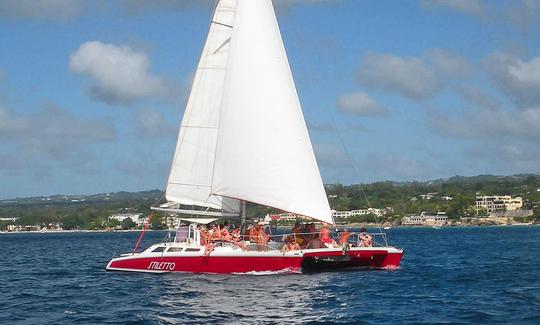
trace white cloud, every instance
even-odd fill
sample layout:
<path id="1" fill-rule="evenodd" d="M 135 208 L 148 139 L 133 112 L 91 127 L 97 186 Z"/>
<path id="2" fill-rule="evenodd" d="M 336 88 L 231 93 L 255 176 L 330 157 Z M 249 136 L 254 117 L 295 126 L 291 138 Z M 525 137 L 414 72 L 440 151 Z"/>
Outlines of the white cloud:
<path id="1" fill-rule="evenodd" d="M 485 61 L 485 67 L 501 91 L 510 96 L 517 102 L 520 107 L 527 107 L 540 105 L 540 57 L 535 57 L 528 61 L 524 61 L 514 56 L 502 53 L 492 53 Z"/>
<path id="2" fill-rule="evenodd" d="M 500 109 L 501 107 L 500 103 L 493 97 L 480 88 L 476 86 L 470 85 L 463 85 L 457 88 L 457 92 L 463 99 L 479 108 L 488 109 Z"/>
<path id="3" fill-rule="evenodd" d="M 181 11 L 194 8 L 195 7 L 204 7 L 211 8 L 216 2 L 212 0 L 195 0 L 197 1 L 189 0 L 120 0 L 119 5 L 122 10 L 131 15 L 138 14 L 150 11 L 159 10 L 168 10 Z"/>
<path id="4" fill-rule="evenodd" d="M 27 129 L 28 129 L 28 120 L 21 116 L 13 112 L 6 109 L 0 105 L 0 140 L 3 139 L 15 137 L 19 135 Z"/>
<path id="5" fill-rule="evenodd" d="M 404 58 L 390 54 L 375 54 L 371 53 L 364 56 L 361 61 L 357 76 L 359 81 L 366 86 L 383 89 L 389 91 L 398 93 L 406 97 L 416 100 L 421 100 L 432 96 L 441 89 L 441 85 L 436 75 L 424 62 L 417 58 Z"/>
<path id="6" fill-rule="evenodd" d="M 387 109 L 379 105 L 371 98 L 367 94 L 363 92 L 353 92 L 355 93 L 344 94 L 339 96 L 337 100 L 337 106 L 340 111 L 357 115 L 366 116 L 384 116 L 389 114 Z"/>
<path id="7" fill-rule="evenodd" d="M 284 6 L 303 5 L 324 4 L 329 4 L 341 2 L 343 0 L 274 0 L 276 6 Z"/>
<path id="8" fill-rule="evenodd" d="M 374 175 L 384 175 L 387 177 L 392 177 L 400 180 L 423 179 L 427 177 L 431 177 L 435 174 L 433 168 L 426 162 L 421 160 L 417 160 L 404 155 L 392 153 L 383 154 L 377 153 L 369 153 L 366 159 L 363 163 L 364 165 L 363 170 Z"/>
<path id="9" fill-rule="evenodd" d="M 82 0 L 2 0 L 0 3 L 0 18 L 19 19 L 32 19 L 45 20 L 68 21 L 73 19 L 79 15 L 82 12 L 84 3 Z"/>
<path id="10" fill-rule="evenodd" d="M 111 104 L 128 104 L 140 99 L 148 97 L 167 97 L 170 91 L 165 81 L 162 77 L 152 75 L 149 71 L 149 60 L 145 53 L 136 51 L 125 45 L 118 46 L 97 41 L 83 43 L 70 57 L 69 67 L 72 72 L 89 75 L 95 83 L 88 89 L 88 94 L 94 99 Z"/>
<path id="11" fill-rule="evenodd" d="M 497 168 L 499 173 L 508 174 L 540 172 L 540 167 L 538 163 L 540 159 L 540 149 L 539 147 L 526 142 L 498 142 L 494 143 L 484 143 L 472 147 L 465 150 L 465 154 L 469 157 L 486 161 L 493 164 Z"/>
<path id="12" fill-rule="evenodd" d="M 215 4 L 215 0 L 120 0 L 119 5 L 122 10 L 130 15 L 139 14 L 150 11 L 161 10 L 168 10 L 181 11 L 196 8 L 212 8 Z M 274 4 L 277 10 L 287 10 L 294 6 L 301 5 L 316 5 L 338 3 L 343 0 L 273 0 Z"/>
<path id="13" fill-rule="evenodd" d="M 335 131 L 335 127 L 334 125 L 330 123 L 320 122 L 315 122 L 310 120 L 306 120 L 306 122 L 307 126 L 310 131 L 323 132 L 328 132 Z"/>
<path id="14" fill-rule="evenodd" d="M 351 166 L 351 162 L 346 152 L 341 148 L 339 146 L 321 143 L 314 143 L 314 151 L 318 162 L 321 166 L 331 168 L 342 168 L 347 166 Z"/>
<path id="15" fill-rule="evenodd" d="M 421 0 L 421 5 L 426 8 L 443 8 L 447 9 L 464 14 L 475 16 L 481 16 L 485 14 L 488 8 L 482 1 L 478 0 Z"/>
<path id="16" fill-rule="evenodd" d="M 67 111 L 53 105 L 47 105 L 34 113 L 26 115 L 0 107 L 0 142 L 7 143 L 11 146 L 4 146 L 3 150 L 8 150 L 9 154 L 21 160 L 33 160 L 37 162 L 41 160 L 65 160 L 76 159 L 85 153 L 86 145 L 95 143 L 108 142 L 115 139 L 115 131 L 110 121 L 91 119 L 84 119 L 73 115 Z"/>
<path id="17" fill-rule="evenodd" d="M 357 123 L 353 121 L 348 121 L 346 124 L 347 129 L 358 132 L 364 132 L 368 130 L 368 129 L 365 125 Z"/>
<path id="18" fill-rule="evenodd" d="M 153 110 L 139 110 L 136 115 L 136 125 L 138 130 L 142 136 L 147 137 L 173 137 L 176 135 L 178 127 L 174 125 L 167 123 L 160 112 Z"/>
<path id="19" fill-rule="evenodd" d="M 466 78 L 472 75 L 472 68 L 470 64 L 462 57 L 456 54 L 449 50 L 443 49 L 434 49 L 427 54 L 427 58 L 430 62 L 436 72 L 440 75 L 447 77 Z"/>
<path id="20" fill-rule="evenodd" d="M 475 109 L 465 111 L 462 116 L 456 117 L 452 117 L 434 112 L 429 113 L 426 120 L 428 126 L 435 132 L 444 136 L 477 140 L 490 140 L 496 142 L 502 139 L 512 138 L 516 140 L 525 139 L 540 141 L 540 108 L 530 108 L 525 110 L 512 111 L 500 109 Z"/>
<path id="21" fill-rule="evenodd" d="M 512 2 L 513 6 L 505 10 L 505 14 L 509 21 L 518 26 L 524 28 L 526 28 L 533 24 L 540 22 L 540 1 L 536 0 L 524 0 L 520 1 L 516 1 Z"/>
<path id="22" fill-rule="evenodd" d="M 477 18 L 489 23 L 509 23 L 516 27 L 526 30 L 533 25 L 540 23 L 540 1 L 536 0 L 491 1 L 481 0 L 420 0 L 421 6 L 425 9 L 440 9 L 452 11 Z"/>

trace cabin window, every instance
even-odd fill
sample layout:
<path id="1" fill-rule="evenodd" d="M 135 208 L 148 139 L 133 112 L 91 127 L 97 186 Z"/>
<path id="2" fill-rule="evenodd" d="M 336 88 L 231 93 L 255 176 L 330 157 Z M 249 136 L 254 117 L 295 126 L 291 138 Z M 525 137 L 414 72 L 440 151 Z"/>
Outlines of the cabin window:
<path id="1" fill-rule="evenodd" d="M 168 248 L 167 252 L 180 252 L 184 249 L 181 247 L 172 247 Z"/>
<path id="2" fill-rule="evenodd" d="M 198 248 L 187 248 L 186 247 L 185 252 L 198 252 L 201 250 Z"/>
<path id="3" fill-rule="evenodd" d="M 161 247 L 158 247 L 151 251 L 154 252 L 164 252 L 165 248 L 166 247 L 159 246 Z"/>

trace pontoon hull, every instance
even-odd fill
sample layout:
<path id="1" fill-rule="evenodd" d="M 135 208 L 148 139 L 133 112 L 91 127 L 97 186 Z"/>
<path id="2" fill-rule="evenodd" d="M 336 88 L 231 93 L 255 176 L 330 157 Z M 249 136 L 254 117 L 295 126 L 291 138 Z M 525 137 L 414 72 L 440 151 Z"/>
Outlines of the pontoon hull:
<path id="1" fill-rule="evenodd" d="M 110 271 L 124 271 L 158 273 L 178 272 L 201 273 L 222 273 L 279 272 L 291 273 L 310 272 L 352 268 L 398 268 L 404 251 L 393 248 L 353 248 L 347 252 L 340 249 L 318 249 L 284 253 L 254 253 L 210 254 L 210 256 L 146 256 L 142 254 L 129 255 L 111 259 L 106 269 Z"/>
<path id="2" fill-rule="evenodd" d="M 358 268 L 395 268 L 399 267 L 403 254 L 403 250 L 391 249 L 371 249 L 367 250 L 359 248 L 353 248 L 347 252 L 332 251 L 311 253 L 307 252 L 303 254 L 302 268 L 303 272 L 312 272 L 334 270 Z"/>

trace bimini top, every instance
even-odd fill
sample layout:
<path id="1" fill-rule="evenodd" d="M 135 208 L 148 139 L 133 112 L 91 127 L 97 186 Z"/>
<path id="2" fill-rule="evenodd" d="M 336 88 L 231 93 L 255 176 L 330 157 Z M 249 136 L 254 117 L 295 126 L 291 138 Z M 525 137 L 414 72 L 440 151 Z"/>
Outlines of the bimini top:
<path id="1" fill-rule="evenodd" d="M 191 223 L 199 224 L 203 224 L 205 225 L 213 222 L 219 219 L 217 218 L 180 218 L 180 220 L 185 221 Z"/>

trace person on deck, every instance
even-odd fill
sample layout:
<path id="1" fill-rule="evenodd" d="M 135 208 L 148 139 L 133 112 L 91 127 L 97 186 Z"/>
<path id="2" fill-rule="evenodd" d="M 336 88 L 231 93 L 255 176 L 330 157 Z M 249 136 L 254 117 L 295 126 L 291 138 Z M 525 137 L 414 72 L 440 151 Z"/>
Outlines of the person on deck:
<path id="1" fill-rule="evenodd" d="M 225 225 L 221 230 L 221 239 L 225 241 L 229 242 L 233 239 L 232 238 L 228 230 L 228 227 L 227 229 Z"/>
<path id="2" fill-rule="evenodd" d="M 211 237 L 210 239 L 214 241 L 218 241 L 222 239 L 221 230 L 216 224 L 212 224 L 209 233 Z"/>
<path id="3" fill-rule="evenodd" d="M 231 233 L 231 238 L 233 245 L 234 245 L 240 248 L 244 251 L 248 250 L 247 249 L 242 239 L 240 229 L 236 228 L 237 229 L 233 229 Z"/>
<path id="4" fill-rule="evenodd" d="M 205 247 L 204 256 L 207 256 L 214 250 L 215 246 L 212 242 L 211 239 L 212 236 L 208 230 L 200 228 L 200 236 L 201 244 Z"/>
<path id="5" fill-rule="evenodd" d="M 200 233 L 200 244 L 202 245 L 206 245 L 209 241 L 210 243 L 210 235 L 207 229 L 206 228 L 202 228 L 199 224 L 197 227 Z"/>
<path id="6" fill-rule="evenodd" d="M 345 245 L 349 243 L 348 241 L 350 236 L 353 234 L 349 232 L 347 228 L 346 228 L 340 233 L 339 238 L 339 244 L 341 245 Z"/>
<path id="7" fill-rule="evenodd" d="M 373 244 L 371 235 L 367 234 L 367 229 L 364 227 L 362 227 L 360 231 L 359 240 L 359 246 L 364 247 L 372 247 Z"/>
<path id="8" fill-rule="evenodd" d="M 322 228 L 321 229 L 319 234 L 319 238 L 323 243 L 326 247 L 337 247 L 337 243 L 331 237 L 331 233 L 329 227 L 330 226 L 326 223 L 324 223 Z"/>
<path id="9" fill-rule="evenodd" d="M 293 226 L 291 230 L 293 234 L 293 237 L 296 243 L 300 245 L 304 244 L 306 242 L 305 238 L 303 234 L 304 230 L 303 226 L 298 222 L 296 222 L 294 226 Z"/>
<path id="10" fill-rule="evenodd" d="M 257 245 L 257 250 L 260 251 L 268 251 L 268 247 L 267 243 L 269 239 L 269 236 L 265 233 L 261 223 L 259 223 L 255 228 L 257 232 L 256 231 L 255 241 Z"/>
<path id="11" fill-rule="evenodd" d="M 315 249 L 324 248 L 325 246 L 323 242 L 319 239 L 317 234 L 314 234 L 315 238 L 311 239 L 307 244 L 305 248 L 308 249 Z"/>
<path id="12" fill-rule="evenodd" d="M 251 225 L 248 229 L 248 237 L 251 243 L 252 242 L 256 242 L 258 234 L 258 228 L 257 230 L 258 225 L 256 223 L 255 225 Z"/>
<path id="13" fill-rule="evenodd" d="M 311 239 L 313 239 L 317 238 L 317 231 L 316 227 L 314 223 L 310 223 L 305 225 L 305 232 L 309 234 L 306 236 Z"/>
<path id="14" fill-rule="evenodd" d="M 289 238 L 282 248 L 281 251 L 284 252 L 290 251 L 299 250 L 301 249 L 299 245 L 291 238 Z"/>

